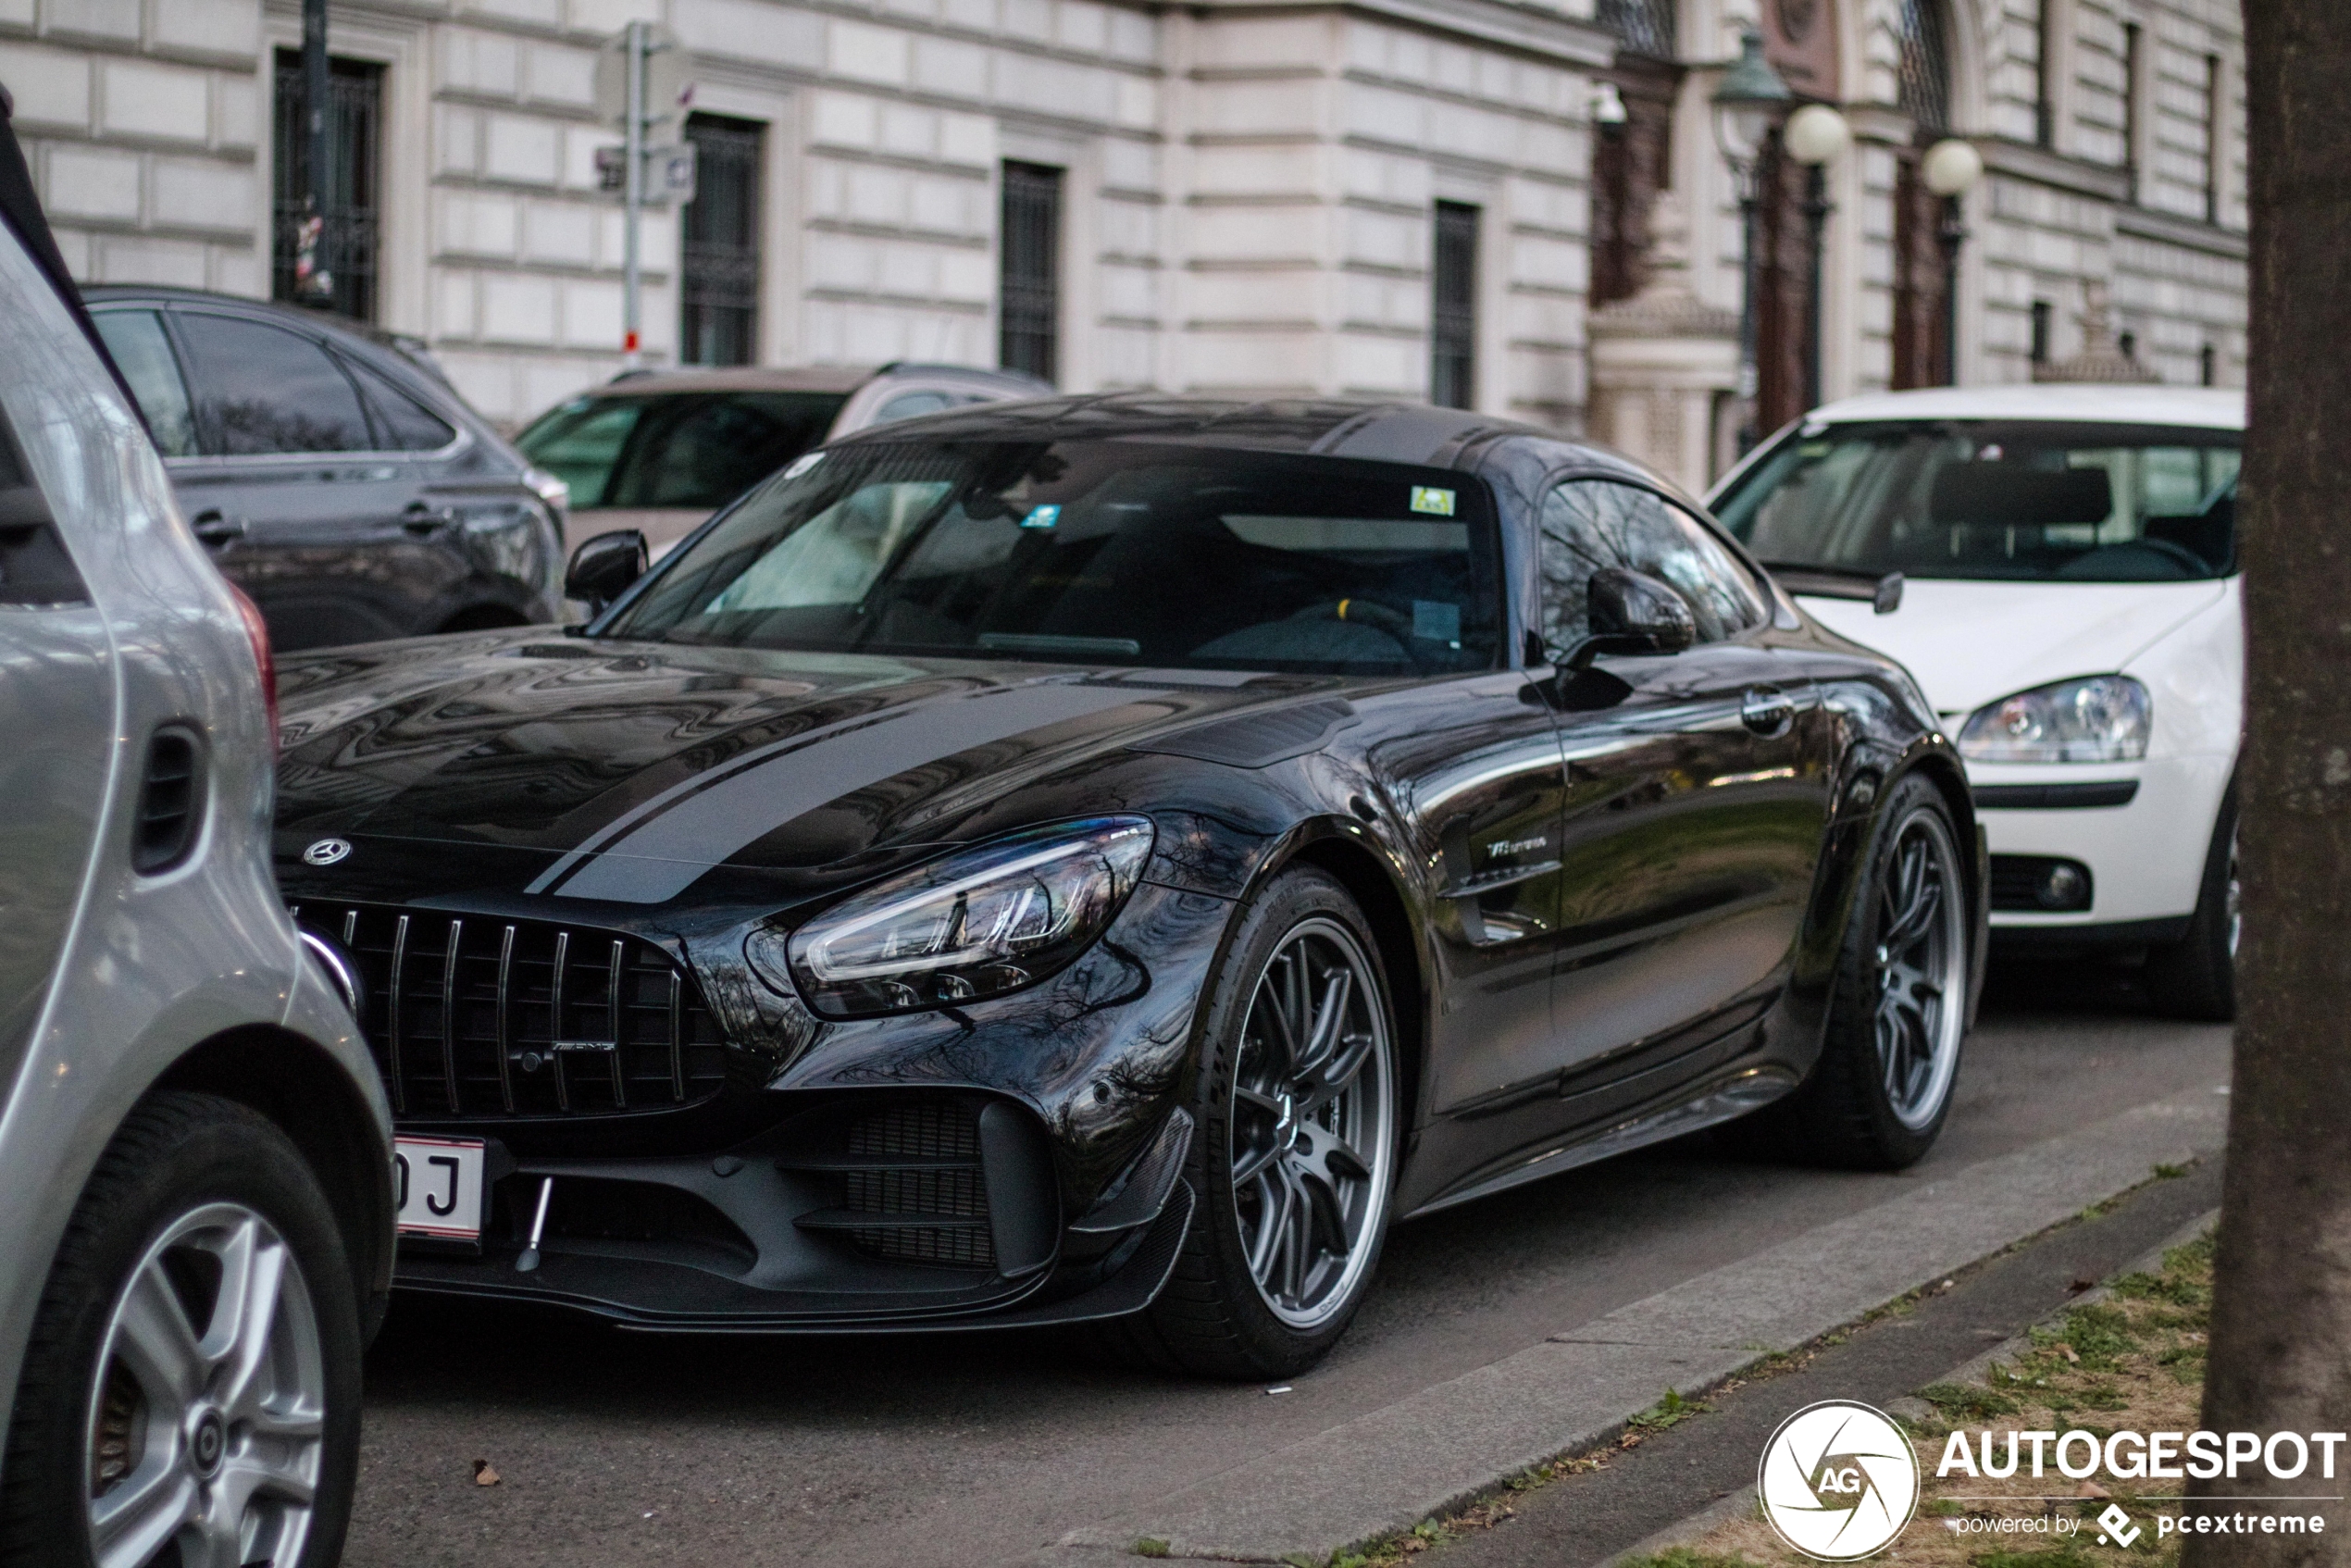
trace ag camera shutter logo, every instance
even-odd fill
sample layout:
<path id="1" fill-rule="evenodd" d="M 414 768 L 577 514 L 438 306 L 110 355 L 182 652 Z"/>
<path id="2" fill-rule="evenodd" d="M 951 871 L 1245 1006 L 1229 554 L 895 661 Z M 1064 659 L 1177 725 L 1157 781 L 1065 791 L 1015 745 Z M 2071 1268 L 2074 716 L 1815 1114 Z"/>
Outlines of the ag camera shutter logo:
<path id="1" fill-rule="evenodd" d="M 1920 1495 L 1918 1464 L 1907 1437 L 1889 1417 L 1871 1407 L 1852 1401 L 1828 1400 L 1803 1408 L 1784 1421 L 1767 1443 L 1758 1470 L 1758 1493 L 1766 1520 L 1787 1545 L 1806 1556 L 1822 1562 L 1852 1562 L 1872 1555 L 1892 1542 L 1912 1518 Z"/>

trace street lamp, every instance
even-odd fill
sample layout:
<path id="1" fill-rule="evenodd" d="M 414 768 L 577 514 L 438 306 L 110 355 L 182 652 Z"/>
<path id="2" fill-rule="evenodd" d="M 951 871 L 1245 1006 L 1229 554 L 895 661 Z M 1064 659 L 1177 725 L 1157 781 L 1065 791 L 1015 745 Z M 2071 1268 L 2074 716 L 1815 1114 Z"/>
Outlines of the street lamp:
<path id="1" fill-rule="evenodd" d="M 1807 168 L 1807 188 L 1803 209 L 1808 230 L 1808 302 L 1805 341 L 1804 407 L 1809 411 L 1822 402 L 1822 333 L 1824 225 L 1834 209 L 1826 194 L 1825 165 L 1850 146 L 1851 131 L 1844 117 L 1829 105 L 1815 103 L 1799 107 L 1789 118 L 1783 134 L 1783 143 L 1792 159 Z"/>
<path id="2" fill-rule="evenodd" d="M 1737 183 L 1742 217 L 1742 298 L 1737 392 L 1741 406 L 1738 445 L 1742 454 L 1754 444 L 1757 373 L 1756 269 L 1757 176 L 1760 156 L 1773 121 L 1792 98 L 1790 89 L 1764 56 L 1762 33 L 1751 29 L 1742 35 L 1740 57 L 1729 67 L 1711 98 L 1717 143 Z"/>
<path id="3" fill-rule="evenodd" d="M 1968 232 L 1963 224 L 1962 196 L 1979 181 L 1984 170 L 1981 156 L 1969 142 L 1948 137 L 1931 145 L 1921 158 L 1920 176 L 1931 193 L 1943 199 L 1944 206 L 1938 236 L 1945 262 L 1945 340 L 1949 385 L 1959 384 L 1958 347 L 1959 327 L 1959 253 Z"/>

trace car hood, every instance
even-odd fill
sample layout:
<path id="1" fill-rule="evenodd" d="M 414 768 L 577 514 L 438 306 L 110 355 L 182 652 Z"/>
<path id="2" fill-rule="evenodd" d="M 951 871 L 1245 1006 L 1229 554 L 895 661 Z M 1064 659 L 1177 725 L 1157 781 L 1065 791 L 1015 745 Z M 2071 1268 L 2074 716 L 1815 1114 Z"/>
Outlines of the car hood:
<path id="1" fill-rule="evenodd" d="M 697 899 L 791 900 L 865 878 L 930 846 L 968 838 L 973 817 L 1023 785 L 1211 715 L 1300 701 L 1302 691 L 1335 684 L 1203 672 L 1088 671 L 969 661 L 706 649 L 551 636 L 540 629 L 374 645 L 291 659 L 282 666 L 277 853 L 289 895 L 400 898 L 486 891 L 641 905 L 667 902 L 695 887 Z M 1046 818 L 1106 809 L 1102 791 L 1061 792 Z"/>
<path id="2" fill-rule="evenodd" d="M 1898 660 L 1912 672 L 1939 714 L 1964 714 L 2017 691 L 2069 678 L 2121 670 L 2148 646 L 2218 600 L 2226 591 L 2221 581 L 2162 583 L 2056 583 L 1913 579 L 1907 581 L 1899 610 L 1879 616 L 1868 602 L 1797 594 L 1801 606 L 1830 629 Z"/>

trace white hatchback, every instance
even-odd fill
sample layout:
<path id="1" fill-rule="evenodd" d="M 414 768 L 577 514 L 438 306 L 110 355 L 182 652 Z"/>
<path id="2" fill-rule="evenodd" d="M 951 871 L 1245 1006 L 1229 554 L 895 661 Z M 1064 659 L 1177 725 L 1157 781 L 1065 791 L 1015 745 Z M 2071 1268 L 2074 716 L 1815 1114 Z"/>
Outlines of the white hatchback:
<path id="1" fill-rule="evenodd" d="M 2144 951 L 2156 1000 L 2175 1015 L 2225 1020 L 2233 1014 L 2233 960 L 2237 936 L 2234 773 L 2243 724 L 2243 616 L 2233 524 L 2245 405 L 2241 392 L 2139 386 L 2034 385 L 1865 395 L 1827 405 L 1779 433 L 1723 480 L 1709 498 L 1717 515 L 1824 624 L 1906 663 L 1955 731 L 1990 842 L 1995 952 Z"/>

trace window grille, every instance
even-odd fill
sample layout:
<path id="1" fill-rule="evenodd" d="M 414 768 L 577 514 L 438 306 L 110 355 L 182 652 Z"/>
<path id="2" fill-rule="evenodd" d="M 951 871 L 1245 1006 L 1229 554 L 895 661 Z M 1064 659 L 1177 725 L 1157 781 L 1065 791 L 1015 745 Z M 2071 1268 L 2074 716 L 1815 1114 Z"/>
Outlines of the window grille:
<path id="1" fill-rule="evenodd" d="M 1006 368 L 1025 371 L 1051 381 L 1057 378 L 1061 214 L 1064 170 L 1055 168 L 1009 161 L 1002 165 L 1000 304 L 1000 363 Z"/>
<path id="2" fill-rule="evenodd" d="M 317 260 L 332 276 L 331 309 L 365 322 L 376 317 L 383 67 L 375 63 L 330 58 L 327 121 L 329 166 L 319 190 L 324 226 Z M 306 215 L 304 196 L 309 169 L 302 54 L 295 50 L 279 50 L 275 56 L 273 116 L 274 162 L 272 265 L 272 298 L 295 300 L 294 276 L 300 228 Z"/>
<path id="3" fill-rule="evenodd" d="M 1676 0 L 1599 0 L 1598 18 L 1601 26 L 1615 34 L 1625 51 L 1667 60 L 1676 58 Z"/>
<path id="4" fill-rule="evenodd" d="M 760 200 L 764 127 L 757 123 L 696 113 L 688 118 L 684 132 L 696 150 L 695 198 L 682 211 L 680 353 L 683 362 L 709 366 L 749 365 L 757 359 Z"/>
<path id="5" fill-rule="evenodd" d="M 1477 248 L 1480 209 L 1474 205 L 1440 201 L 1436 204 L 1432 304 L 1431 402 L 1443 406 L 1470 407 L 1474 398 Z"/>
<path id="6" fill-rule="evenodd" d="M 1942 132 L 1950 127 L 1950 82 L 1948 22 L 1942 0 L 1901 0 L 1901 28 L 1897 106 L 1909 115 L 1922 133 Z"/>

